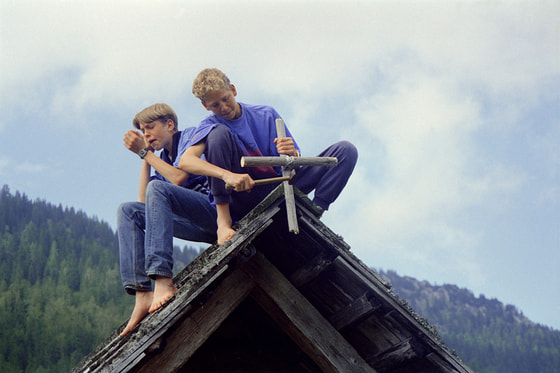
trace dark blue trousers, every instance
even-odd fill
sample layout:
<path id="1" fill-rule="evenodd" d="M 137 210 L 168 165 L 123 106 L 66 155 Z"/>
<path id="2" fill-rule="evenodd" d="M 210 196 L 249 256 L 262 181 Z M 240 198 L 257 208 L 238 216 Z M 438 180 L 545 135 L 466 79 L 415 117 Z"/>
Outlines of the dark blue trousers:
<path id="1" fill-rule="evenodd" d="M 322 157 L 337 157 L 338 165 L 334 167 L 304 166 L 298 168 L 293 183 L 298 189 L 307 194 L 314 190 L 313 202 L 325 210 L 335 201 L 342 191 L 354 169 L 358 156 L 357 148 L 349 141 L 340 141 L 330 146 L 317 156 Z M 220 125 L 214 128 L 207 136 L 206 143 L 205 158 L 211 163 L 235 173 L 248 173 L 252 176 L 250 170 L 241 167 L 240 160 L 243 154 L 234 136 L 228 127 Z M 219 179 L 209 178 L 210 189 L 216 203 L 229 203 L 232 218 L 235 222 L 240 219 L 272 191 L 277 185 L 264 185 L 253 188 L 250 192 L 237 192 L 226 189 L 223 181 Z"/>

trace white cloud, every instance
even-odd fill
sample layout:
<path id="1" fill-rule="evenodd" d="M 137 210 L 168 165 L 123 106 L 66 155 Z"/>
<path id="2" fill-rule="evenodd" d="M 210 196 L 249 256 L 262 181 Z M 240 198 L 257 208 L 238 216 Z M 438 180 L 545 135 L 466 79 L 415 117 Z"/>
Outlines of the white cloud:
<path id="1" fill-rule="evenodd" d="M 0 175 L 1 175 L 5 174 L 10 164 L 10 162 L 9 158 L 4 156 L 0 156 Z"/>
<path id="2" fill-rule="evenodd" d="M 342 199 L 345 206 L 334 206 L 333 211 L 346 217 L 343 221 L 337 220 L 336 224 L 350 237 L 353 245 L 360 256 L 387 268 L 406 268 L 407 273 L 430 273 L 436 277 L 461 273 L 471 285 L 480 285 L 484 280 L 478 250 L 481 233 L 464 224 L 464 218 L 474 207 L 483 205 L 497 194 L 518 189 L 523 177 L 505 166 L 479 153 L 476 136 L 484 125 L 479 103 L 448 77 L 411 70 L 399 79 L 392 81 L 374 94 L 356 103 L 354 131 L 358 149 L 381 148 L 376 151 L 362 152 L 360 162 Z"/>
<path id="3" fill-rule="evenodd" d="M 247 2 L 244 7 L 237 3 L 190 1 L 186 2 L 164 1 L 160 2 L 100 1 L 86 3 L 23 1 L 4 5 L 2 44 L 10 57 L 2 59 L 1 68 L 11 74 L 3 79 L 2 89 L 9 89 L 26 82 L 28 90 L 43 76 L 70 70 L 79 75 L 76 80 L 51 96 L 52 115 L 56 116 L 70 109 L 79 114 L 91 107 L 102 107 L 108 102 L 128 102 L 146 97 L 165 97 L 190 92 L 190 82 L 199 70 L 209 65 L 221 67 L 243 87 L 261 87 L 270 94 L 310 96 L 320 100 L 324 95 L 361 93 L 364 80 L 377 69 L 379 74 L 398 73 L 403 57 L 412 56 L 420 68 L 444 72 L 463 83 L 483 84 L 489 95 L 515 94 L 518 89 L 534 89 L 535 78 L 545 78 L 558 71 L 558 47 L 554 39 L 543 37 L 540 43 L 532 43 L 535 35 L 550 35 L 549 29 L 555 27 L 553 13 L 539 7 L 520 5 L 513 7 L 458 2 L 434 3 L 418 2 L 402 3 L 357 1 L 351 6 L 342 1 L 322 2 Z M 536 54 L 552 57 L 539 59 L 531 58 Z M 503 42 L 513 34 L 513 43 Z"/>
<path id="4" fill-rule="evenodd" d="M 308 155 L 342 137 L 354 141 L 360 152 L 360 161 L 345 191 L 322 219 L 338 233 L 343 234 L 364 262 L 408 274 L 411 268 L 439 279 L 456 272 L 473 283 L 485 280 L 482 253 L 488 233 L 470 222 L 491 211 L 503 211 L 505 217 L 521 196 L 543 203 L 558 203 L 559 128 L 549 125 L 558 118 L 542 117 L 543 126 L 537 128 L 527 121 L 544 103 L 552 106 L 558 102 L 557 85 L 560 74 L 560 4 L 556 1 L 511 2 L 429 1 L 160 1 L 106 0 L 83 2 L 23 0 L 0 2 L 0 91 L 3 116 L 0 126 L 3 136 L 15 133 L 13 123 L 25 122 L 28 140 L 37 144 L 12 148 L 10 155 L 26 147 L 18 170 L 8 157 L 0 157 L 0 174 L 13 177 L 47 171 L 38 161 L 48 147 L 50 171 L 87 167 L 90 173 L 104 176 L 87 181 L 103 195 L 104 179 L 123 179 L 122 168 L 135 167 L 125 150 L 119 153 L 121 129 L 130 126 L 130 117 L 139 109 L 156 101 L 169 101 L 178 111 L 182 123 L 194 122 L 205 114 L 189 91 L 193 77 L 204 67 L 219 66 L 234 80 L 242 101 L 277 106 Z M 94 141 L 111 165 L 85 152 L 82 143 Z M 104 193 L 111 199 L 125 199 L 135 195 L 135 175 L 128 193 Z M 23 176 L 20 185 L 31 186 L 33 178 Z M 95 135 L 85 136 L 76 126 L 90 129 Z M 64 198 L 73 193 L 71 184 L 65 185 Z M 81 189 L 74 200 L 85 202 Z M 58 148 L 45 143 L 54 137 Z M 113 220 L 113 205 L 107 215 Z"/>
<path id="5" fill-rule="evenodd" d="M 33 174 L 39 174 L 44 172 L 49 169 L 47 165 L 33 162 L 25 161 L 18 163 L 9 157 L 3 155 L 0 159 L 0 175 L 12 175 L 15 171 L 16 173 Z"/>
<path id="6" fill-rule="evenodd" d="M 19 172 L 26 173 L 35 174 L 42 173 L 49 169 L 47 165 L 25 161 L 23 163 L 15 165 L 14 169 Z"/>

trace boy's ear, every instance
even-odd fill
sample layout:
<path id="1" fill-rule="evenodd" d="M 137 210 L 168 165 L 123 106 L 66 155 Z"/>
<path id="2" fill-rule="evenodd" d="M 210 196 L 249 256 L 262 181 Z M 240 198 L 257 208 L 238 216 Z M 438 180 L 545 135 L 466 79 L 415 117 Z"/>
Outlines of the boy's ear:
<path id="1" fill-rule="evenodd" d="M 173 132 L 176 128 L 176 125 L 172 119 L 168 119 L 166 125 L 167 123 L 168 129 L 169 130 Z"/>
<path id="2" fill-rule="evenodd" d="M 204 100 L 202 100 L 200 101 L 203 106 L 206 110 L 210 111 L 210 109 L 206 104 Z"/>
<path id="3" fill-rule="evenodd" d="M 230 88 L 235 98 L 236 95 L 237 97 L 237 94 L 235 86 L 232 84 L 230 84 Z"/>

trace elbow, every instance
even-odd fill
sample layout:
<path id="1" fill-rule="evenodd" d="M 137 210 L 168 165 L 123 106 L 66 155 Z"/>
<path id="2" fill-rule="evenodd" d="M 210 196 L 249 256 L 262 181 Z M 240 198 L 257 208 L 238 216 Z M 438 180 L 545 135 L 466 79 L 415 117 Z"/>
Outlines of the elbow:
<path id="1" fill-rule="evenodd" d="M 181 186 L 182 187 L 186 185 L 188 180 L 188 174 L 185 174 L 185 176 L 182 176 L 173 178 L 173 180 L 169 180 L 171 183 L 177 186 Z"/>
<path id="2" fill-rule="evenodd" d="M 178 186 L 185 186 L 187 183 L 189 178 L 189 174 L 188 173 L 181 170 L 176 170 L 175 172 L 169 175 L 167 175 L 166 179 L 172 184 Z"/>
<path id="3" fill-rule="evenodd" d="M 188 172 L 188 156 L 184 154 L 180 159 L 178 167 L 181 170 L 185 172 Z"/>

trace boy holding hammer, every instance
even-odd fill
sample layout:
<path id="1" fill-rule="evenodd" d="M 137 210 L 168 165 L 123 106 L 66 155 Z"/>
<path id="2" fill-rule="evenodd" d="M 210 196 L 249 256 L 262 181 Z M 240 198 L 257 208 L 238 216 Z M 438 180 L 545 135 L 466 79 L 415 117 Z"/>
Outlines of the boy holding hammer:
<path id="1" fill-rule="evenodd" d="M 244 170 L 239 163 L 242 156 L 277 156 L 281 154 L 297 157 L 301 154 L 300 149 L 287 128 L 285 137 L 277 139 L 275 120 L 281 116 L 270 106 L 245 104 L 236 101 L 237 92 L 235 87 L 224 73 L 217 69 L 204 69 L 194 80 L 192 91 L 206 109 L 213 113 L 200 123 L 191 139 L 190 146 L 181 157 L 179 168 L 189 173 L 208 176 L 211 194 L 217 209 L 218 240 L 219 244 L 231 239 L 236 232 L 232 228 L 233 222 L 239 220 L 262 200 L 273 189 L 274 185 L 260 186 L 251 191 L 256 184 L 253 180 L 281 176 L 281 169 L 273 167 L 252 167 Z M 357 149 L 348 141 L 341 141 L 330 146 L 317 156 L 324 157 L 337 157 L 338 167 L 300 167 L 297 171 L 293 184 L 305 194 L 315 190 L 313 201 L 325 211 L 345 187 L 357 161 Z M 200 158 L 203 154 L 207 161 Z"/>

